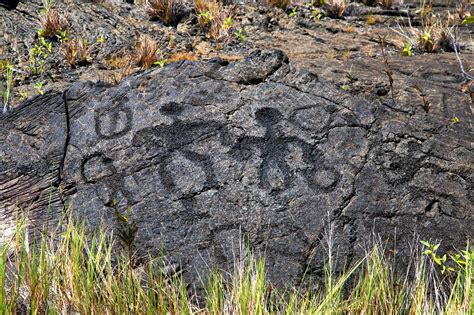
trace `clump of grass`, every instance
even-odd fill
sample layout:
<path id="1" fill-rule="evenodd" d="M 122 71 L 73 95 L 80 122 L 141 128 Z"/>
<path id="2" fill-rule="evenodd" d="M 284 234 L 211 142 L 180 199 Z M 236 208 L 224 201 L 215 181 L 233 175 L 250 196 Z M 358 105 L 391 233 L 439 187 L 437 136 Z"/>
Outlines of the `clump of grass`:
<path id="1" fill-rule="evenodd" d="M 149 69 L 154 63 L 158 61 L 158 57 L 159 47 L 157 43 L 154 39 L 149 36 L 142 36 L 138 41 L 136 48 L 136 60 L 138 65 L 145 69 Z"/>
<path id="2" fill-rule="evenodd" d="M 122 81 L 122 80 L 136 71 L 135 66 L 137 62 L 136 57 L 129 54 L 123 54 L 121 55 L 115 55 L 106 61 L 108 65 L 113 70 L 108 74 L 110 75 L 102 77 L 102 81 L 109 83 L 113 85 L 117 84 Z"/>
<path id="3" fill-rule="evenodd" d="M 416 12 L 421 18 L 424 18 L 432 14 L 433 8 L 433 4 L 431 0 L 419 0 L 418 4 L 418 8 Z"/>
<path id="4" fill-rule="evenodd" d="M 136 314 L 368 314 L 472 314 L 474 291 L 472 287 L 474 254 L 468 243 L 467 248 L 448 257 L 439 252 L 439 244 L 424 243 L 425 249 L 418 245 L 413 246 L 410 256 L 406 257 L 408 272 L 401 275 L 395 271 L 392 257 L 385 256 L 388 250 L 379 239 L 367 250 L 365 256 L 341 273 L 336 273 L 336 256 L 332 233 L 328 233 L 322 285 L 318 287 L 308 286 L 283 290 L 275 287 L 267 278 L 265 259 L 256 257 L 250 250 L 241 250 L 241 256 L 235 260 L 234 270 L 228 273 L 215 269 L 203 279 L 204 293 L 204 306 L 198 306 L 194 301 L 195 292 L 188 288 L 181 275 L 176 272 L 169 272 L 162 260 L 150 260 L 138 269 L 135 265 L 133 243 L 136 233 L 136 226 L 127 214 L 117 213 L 119 223 L 117 238 L 111 230 L 101 229 L 90 231 L 85 223 L 73 219 L 70 214 L 54 229 L 45 229 L 42 234 L 32 238 L 23 220 L 17 219 L 16 232 L 10 243 L 0 250 L 0 312 L 9 314 L 27 310 L 27 313 Z M 124 249 L 121 255 L 115 241 L 118 237 Z M 443 278 L 437 270 L 445 271 Z"/>
<path id="5" fill-rule="evenodd" d="M 31 239 L 24 224 L 18 222 L 16 233 L 12 242 L 0 251 L 0 313 L 14 314 L 25 308 L 32 314 L 41 313 L 66 314 L 71 313 L 92 314 L 107 314 L 154 313 L 158 310 L 177 314 L 191 306 L 182 279 L 172 275 L 166 278 L 158 271 L 149 266 L 145 266 L 148 272 L 134 276 L 130 272 L 130 265 L 127 255 L 117 255 L 118 259 L 113 259 L 114 245 L 114 236 L 103 230 L 93 233 L 88 231 L 84 222 L 75 222 L 70 216 L 57 230 L 43 233 L 39 238 Z"/>
<path id="6" fill-rule="evenodd" d="M 457 12 L 460 20 L 463 20 L 471 16 L 472 15 L 471 12 L 472 1 L 470 0 L 462 0 L 457 6 Z"/>
<path id="7" fill-rule="evenodd" d="M 380 5 L 381 3 L 382 8 L 387 9 L 387 10 L 392 8 L 393 4 L 394 4 L 394 0 L 381 0 Z"/>
<path id="8" fill-rule="evenodd" d="M 232 29 L 233 20 L 228 9 L 224 8 L 220 8 L 214 13 L 210 13 L 214 15 L 212 15 L 212 19 L 209 30 L 209 36 L 213 39 L 219 41 L 229 41 L 232 37 L 232 33 L 231 29 Z"/>
<path id="9" fill-rule="evenodd" d="M 291 4 L 291 0 L 268 0 L 270 5 L 274 7 L 281 8 L 279 9 L 286 10 Z"/>
<path id="10" fill-rule="evenodd" d="M 247 252 L 246 259 L 237 259 L 235 263 L 233 272 L 226 278 L 218 269 L 213 269 L 207 279 L 205 287 L 205 297 L 206 313 L 211 314 L 223 314 L 224 309 L 226 314 L 263 314 L 268 313 L 267 305 L 270 299 L 270 284 L 266 278 L 265 263 L 264 259 L 259 259 L 253 256 L 251 252 Z"/>
<path id="11" fill-rule="evenodd" d="M 43 10 L 40 14 L 39 25 L 40 23 L 40 28 L 38 31 L 38 35 L 40 36 L 54 39 L 57 36 L 63 36 L 62 34 L 67 30 L 68 26 L 68 21 L 66 17 L 61 14 L 57 9 L 51 8 L 52 9 Z"/>
<path id="12" fill-rule="evenodd" d="M 403 28 L 399 24 L 398 29 L 393 30 L 404 39 L 402 46 L 401 44 L 402 54 L 410 56 L 415 53 L 429 53 L 454 52 L 454 46 L 456 44 L 451 35 L 455 26 L 453 18 L 450 14 L 447 18 L 444 18 L 438 14 L 430 14 L 423 17 L 422 20 L 422 27 L 418 28 L 412 27 L 410 21 L 408 27 Z"/>
<path id="13" fill-rule="evenodd" d="M 212 16 L 213 12 L 214 14 L 219 11 L 220 7 L 219 3 L 215 0 L 195 0 L 194 3 L 194 10 L 198 18 L 198 22 L 201 28 L 204 28 L 208 26 L 212 21 Z"/>
<path id="14" fill-rule="evenodd" d="M 163 24 L 168 26 L 173 24 L 176 20 L 176 15 L 181 3 L 179 0 L 146 0 L 146 11 L 151 18 L 156 18 L 160 20 Z"/>
<path id="15" fill-rule="evenodd" d="M 230 11 L 217 1 L 213 0 L 195 0 L 194 5 L 194 9 L 198 17 L 198 23 L 202 29 L 208 32 L 210 38 L 219 41 L 227 41 L 231 39 L 232 35 L 232 27 L 233 21 L 231 16 Z"/>
<path id="16" fill-rule="evenodd" d="M 77 39 L 73 39 L 66 41 L 62 49 L 63 55 L 66 61 L 71 67 L 80 66 L 86 65 L 90 63 L 91 54 L 93 49 L 93 45 L 89 45 L 87 39 L 79 38 Z"/>
<path id="17" fill-rule="evenodd" d="M 334 17 L 342 17 L 346 9 L 349 2 L 349 0 L 327 0 L 325 6 L 329 16 Z"/>

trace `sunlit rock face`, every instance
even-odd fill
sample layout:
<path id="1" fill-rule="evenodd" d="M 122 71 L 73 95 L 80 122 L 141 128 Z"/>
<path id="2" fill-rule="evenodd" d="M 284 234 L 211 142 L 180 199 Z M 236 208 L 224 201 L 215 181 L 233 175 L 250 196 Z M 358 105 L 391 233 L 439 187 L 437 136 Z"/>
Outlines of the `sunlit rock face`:
<path id="1" fill-rule="evenodd" d="M 243 239 L 257 252 L 266 254 L 270 279 L 277 283 L 297 284 L 308 269 L 316 275 L 322 268 L 320 254 L 325 237 L 324 228 L 331 221 L 340 260 L 348 262 L 361 255 L 360 244 L 365 244 L 374 232 L 397 242 L 397 253 L 405 258 L 415 232 L 425 239 L 442 239 L 445 244 L 460 246 L 473 232 L 471 128 L 467 119 L 455 124 L 441 115 L 410 111 L 353 97 L 307 71 L 296 71 L 281 51 L 255 51 L 246 59 L 233 63 L 216 60 L 209 62 L 178 62 L 165 67 L 132 76 L 113 87 L 89 83 L 76 83 L 62 94 L 50 93 L 32 100 L 12 112 L 0 117 L 1 134 L 0 151 L 0 241 L 4 242 L 11 236 L 16 209 L 31 216 L 31 230 L 55 223 L 67 207 L 71 206 L 75 215 L 86 218 L 91 227 L 117 227 L 114 212 L 131 208 L 131 218 L 139 225 L 136 246 L 138 256 L 158 255 L 162 250 L 171 261 L 181 262 L 184 273 L 192 279 L 211 263 L 229 269 Z M 468 104 L 458 103 L 449 104 L 465 117 L 471 117 Z"/>

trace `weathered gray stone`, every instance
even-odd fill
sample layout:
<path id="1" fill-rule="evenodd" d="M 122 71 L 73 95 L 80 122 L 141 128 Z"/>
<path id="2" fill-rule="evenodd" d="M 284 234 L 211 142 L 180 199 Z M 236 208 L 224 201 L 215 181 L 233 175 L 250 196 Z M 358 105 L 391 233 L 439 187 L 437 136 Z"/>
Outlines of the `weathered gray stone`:
<path id="1" fill-rule="evenodd" d="M 67 119 L 62 95 L 57 93 L 50 94 L 32 99 L 16 110 L 0 116 L 0 225 L 0 244 L 4 243 L 11 237 L 14 230 L 15 216 L 20 207 L 22 212 L 28 212 L 33 223 L 40 226 L 52 218 L 60 217 L 62 207 L 61 196 L 57 188 L 60 177 L 60 169 L 63 161 L 67 135 Z"/>
<path id="2" fill-rule="evenodd" d="M 49 215 L 56 219 L 66 205 L 72 204 L 75 214 L 86 217 L 92 225 L 116 226 L 113 204 L 116 199 L 121 210 L 130 207 L 133 219 L 138 223 L 137 248 L 140 255 L 156 255 L 163 249 L 172 262 L 181 260 L 186 274 L 192 276 L 210 261 L 225 269 L 230 267 L 241 238 L 246 237 L 253 249 L 266 253 L 270 277 L 274 282 L 297 285 L 307 268 L 317 275 L 322 265 L 317 254 L 324 237 L 323 228 L 328 219 L 335 224 L 335 239 L 341 260 L 349 262 L 358 255 L 357 244 L 364 243 L 374 230 L 384 237 L 398 236 L 397 245 L 402 258 L 408 251 L 408 243 L 416 231 L 423 239 L 437 238 L 449 245 L 462 245 L 466 238 L 474 235 L 472 196 L 472 134 L 468 104 L 459 103 L 455 111 L 464 115 L 460 123 L 453 124 L 443 116 L 399 111 L 378 103 L 370 103 L 346 94 L 307 71 L 296 71 L 281 51 L 256 51 L 243 61 L 228 64 L 219 60 L 207 63 L 186 61 L 132 76 L 114 87 L 78 82 L 62 95 L 50 94 L 36 99 L 0 119 L 2 138 L 7 140 L 0 143 L 0 211 L 2 230 L 11 229 L 15 204 L 28 209 L 38 223 L 45 222 L 48 211 L 48 195 L 52 192 Z"/>

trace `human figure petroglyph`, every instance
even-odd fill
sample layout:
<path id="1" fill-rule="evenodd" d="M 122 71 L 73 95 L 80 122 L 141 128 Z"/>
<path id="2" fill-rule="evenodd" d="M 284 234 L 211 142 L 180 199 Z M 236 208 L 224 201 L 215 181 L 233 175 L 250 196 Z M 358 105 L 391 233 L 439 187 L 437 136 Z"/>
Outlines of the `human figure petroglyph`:
<path id="1" fill-rule="evenodd" d="M 265 128 L 265 134 L 263 137 L 247 136 L 241 137 L 231 149 L 232 154 L 237 157 L 244 160 L 249 158 L 254 148 L 259 149 L 262 161 L 260 167 L 260 185 L 264 188 L 276 190 L 270 183 L 270 172 L 273 167 L 277 167 L 280 171 L 283 177 L 283 186 L 277 190 L 287 189 L 294 180 L 296 176 L 291 170 L 286 158 L 290 152 L 290 144 L 300 148 L 302 152 L 302 158 L 309 168 L 303 171 L 303 175 L 311 186 L 315 189 L 314 170 L 319 165 L 324 165 L 324 159 L 320 151 L 311 144 L 304 141 L 296 137 L 283 135 L 276 125 L 284 118 L 278 109 L 267 107 L 256 110 L 255 117 L 258 124 Z M 334 172 L 333 176 L 337 177 Z"/>
<path id="2" fill-rule="evenodd" d="M 176 192 L 176 185 L 168 166 L 174 154 L 179 153 L 188 160 L 201 168 L 205 175 L 206 181 L 203 185 L 203 189 L 209 189 L 217 184 L 216 176 L 212 167 L 212 159 L 207 155 L 203 154 L 184 148 L 188 145 L 213 135 L 219 135 L 224 125 L 216 121 L 192 122 L 183 121 L 179 117 L 184 109 L 178 103 L 170 103 L 163 106 L 160 111 L 163 115 L 173 118 L 172 125 L 162 126 L 157 126 L 143 129 L 137 132 L 132 141 L 132 145 L 138 147 L 145 147 L 147 151 L 146 154 L 147 158 L 157 160 L 159 165 L 159 172 L 162 184 L 169 193 Z"/>
<path id="3" fill-rule="evenodd" d="M 331 184 L 320 185 L 315 172 L 324 166 L 326 174 L 333 178 L 332 183 L 337 181 L 338 175 L 332 170 L 328 173 L 322 153 L 312 144 L 293 136 L 286 136 L 277 125 L 284 119 L 279 110 L 269 107 L 258 109 L 255 113 L 255 119 L 258 124 L 266 129 L 263 137 L 247 136 L 238 137 L 231 134 L 223 123 L 212 120 L 192 122 L 181 119 L 184 107 L 174 102 L 163 105 L 160 109 L 161 114 L 172 119 L 171 124 L 144 128 L 135 133 L 132 139 L 132 145 L 140 155 L 140 161 L 135 165 L 131 165 L 126 173 L 133 174 L 135 168 L 149 167 L 155 165 L 163 188 L 170 194 L 181 194 L 169 166 L 179 154 L 192 164 L 200 168 L 204 174 L 205 180 L 201 187 L 205 190 L 215 187 L 218 183 L 212 161 L 212 157 L 207 154 L 193 151 L 189 146 L 199 141 L 216 136 L 222 145 L 230 147 L 229 153 L 239 160 L 247 160 L 255 150 L 260 150 L 260 157 L 262 161 L 259 167 L 259 178 L 261 187 L 275 191 L 289 188 L 299 172 L 306 180 L 311 188 L 320 188 L 327 189 Z M 115 193 L 120 193 L 129 200 L 133 196 L 125 189 L 123 177 L 127 174 L 118 172 L 110 161 L 101 157 L 99 161 L 104 163 L 101 173 L 105 180 L 100 179 Z M 287 159 L 293 147 L 299 149 L 306 167 L 295 171 L 291 167 Z M 109 112 L 111 122 L 118 119 L 127 119 L 132 114 L 127 114 L 127 107 L 122 105 L 115 110 L 101 111 L 100 117 Z M 104 139 L 112 139 L 125 134 L 126 128 L 117 130 L 109 126 L 108 130 L 99 128 Z M 271 182 L 271 173 L 276 170 L 281 174 L 281 184 L 276 189 Z"/>

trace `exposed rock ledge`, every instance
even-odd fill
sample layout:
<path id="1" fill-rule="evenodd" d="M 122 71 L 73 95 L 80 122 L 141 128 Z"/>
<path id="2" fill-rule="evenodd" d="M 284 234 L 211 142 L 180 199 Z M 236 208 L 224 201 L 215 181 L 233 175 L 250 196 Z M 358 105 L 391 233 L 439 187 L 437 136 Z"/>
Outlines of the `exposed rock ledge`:
<path id="1" fill-rule="evenodd" d="M 285 55 L 278 51 L 256 51 L 245 60 L 230 64 L 217 60 L 206 63 L 185 61 L 129 77 L 118 86 L 110 87 L 89 83 L 77 83 L 63 93 L 51 93 L 31 100 L 11 113 L 0 117 L 1 134 L 0 153 L 0 242 L 11 236 L 16 205 L 30 214 L 33 227 L 41 227 L 46 221 L 55 222 L 67 205 L 72 204 L 76 214 L 83 214 L 91 224 L 115 226 L 112 206 L 114 198 L 119 201 L 121 210 L 129 205 L 139 228 L 137 243 L 139 254 L 157 254 L 162 248 L 171 260 L 181 260 L 186 273 L 191 275 L 211 260 L 221 267 L 229 267 L 242 235 L 246 236 L 255 250 L 266 251 L 271 280 L 296 284 L 307 268 L 316 273 L 320 267 L 318 250 L 324 237 L 323 227 L 328 218 L 335 224 L 336 245 L 341 258 L 349 261 L 360 254 L 359 244 L 367 240 L 373 230 L 389 238 L 396 234 L 400 256 L 407 253 L 409 241 L 415 231 L 425 239 L 442 239 L 445 244 L 461 246 L 467 237 L 474 235 L 472 182 L 473 166 L 471 113 L 469 103 L 454 103 L 455 111 L 464 115 L 460 123 L 451 123 L 449 117 L 434 113 L 406 111 L 354 98 L 308 72 L 294 70 Z"/>

